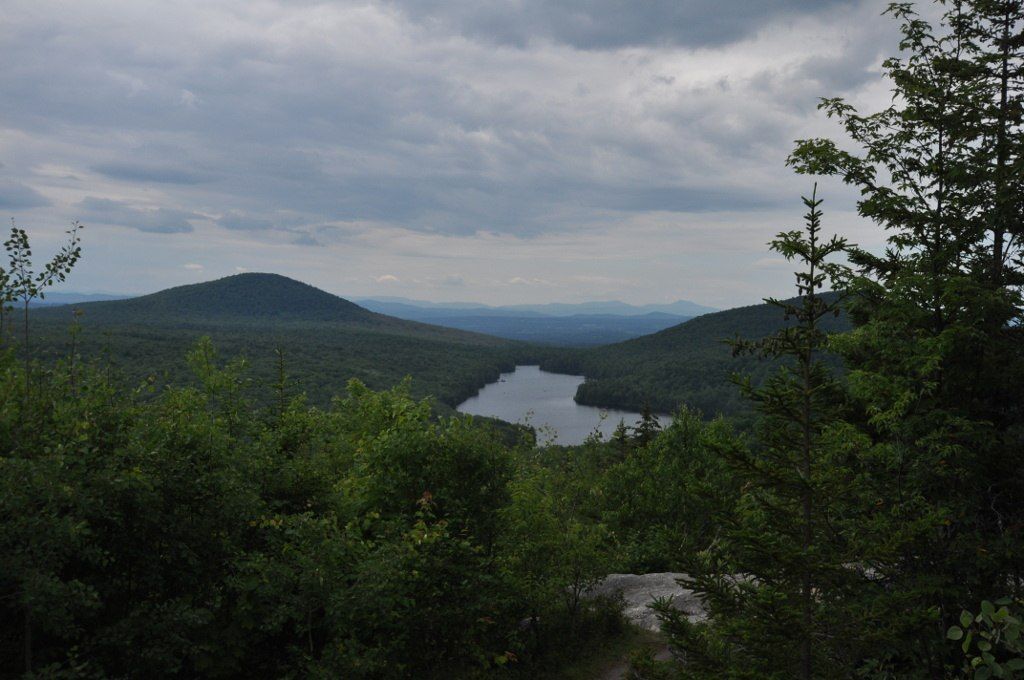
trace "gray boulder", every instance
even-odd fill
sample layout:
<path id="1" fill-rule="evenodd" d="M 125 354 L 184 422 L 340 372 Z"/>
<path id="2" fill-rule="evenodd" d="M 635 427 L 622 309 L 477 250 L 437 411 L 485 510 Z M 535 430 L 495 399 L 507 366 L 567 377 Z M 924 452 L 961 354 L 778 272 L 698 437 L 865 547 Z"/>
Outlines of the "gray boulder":
<path id="1" fill-rule="evenodd" d="M 656 632 L 660 631 L 660 622 L 650 606 L 656 599 L 671 598 L 672 607 L 685 613 L 691 621 L 701 621 L 706 619 L 706 613 L 702 603 L 692 591 L 683 588 L 677 583 L 677 579 L 682 578 L 686 574 L 666 572 L 646 574 L 610 574 L 593 586 L 585 595 L 591 597 L 621 597 L 625 604 L 624 614 L 629 621 L 639 627 Z"/>

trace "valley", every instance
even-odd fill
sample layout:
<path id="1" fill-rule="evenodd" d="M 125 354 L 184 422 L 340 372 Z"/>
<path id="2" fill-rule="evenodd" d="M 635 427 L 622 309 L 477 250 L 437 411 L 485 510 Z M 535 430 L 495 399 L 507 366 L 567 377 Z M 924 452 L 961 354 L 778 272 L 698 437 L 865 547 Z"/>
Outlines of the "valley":
<path id="1" fill-rule="evenodd" d="M 438 413 L 447 413 L 517 366 L 536 365 L 549 373 L 580 377 L 573 388 L 574 403 L 562 404 L 571 413 L 586 406 L 637 414 L 646 404 L 657 413 L 674 413 L 682 404 L 708 415 L 740 416 L 749 410 L 727 378 L 733 371 L 750 372 L 758 379 L 768 372 L 771 362 L 733 358 L 725 341 L 736 336 L 764 337 L 784 325 L 769 305 L 756 305 L 680 320 L 643 308 L 617 308 L 622 315 L 601 315 L 602 330 L 591 333 L 593 339 L 608 337 L 617 322 L 635 333 L 655 315 L 654 329 L 671 320 L 677 322 L 661 331 L 617 343 L 580 347 L 552 346 L 559 324 L 569 334 L 587 333 L 584 315 L 554 316 L 549 308 L 471 308 L 462 318 L 468 327 L 491 328 L 497 323 L 523 338 L 538 337 L 538 342 L 518 341 L 447 325 L 452 308 L 405 307 L 422 310 L 421 320 L 403 319 L 374 311 L 301 282 L 280 275 L 248 273 L 133 298 L 34 308 L 31 315 L 33 343 L 39 355 L 54 359 L 67 354 L 73 341 L 84 357 L 102 358 L 130 383 L 183 384 L 191 378 L 185 355 L 200 337 L 208 336 L 222 358 L 244 358 L 254 387 L 279 384 L 283 372 L 289 393 L 304 393 L 312 404 L 327 405 L 354 377 L 373 389 L 387 389 L 410 377 L 414 397 L 435 397 Z M 485 414 L 526 413 L 517 405 Z M 581 306 L 561 305 L 557 313 L 577 312 Z M 845 317 L 830 324 L 835 331 L 847 328 Z"/>

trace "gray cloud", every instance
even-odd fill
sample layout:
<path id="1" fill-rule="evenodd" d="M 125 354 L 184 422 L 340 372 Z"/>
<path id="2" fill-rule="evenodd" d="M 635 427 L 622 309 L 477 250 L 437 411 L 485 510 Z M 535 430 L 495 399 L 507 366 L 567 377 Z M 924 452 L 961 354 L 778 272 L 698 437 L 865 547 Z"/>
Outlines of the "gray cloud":
<path id="1" fill-rule="evenodd" d="M 17 210 L 29 208 L 44 207 L 52 204 L 47 198 L 31 187 L 15 181 L 0 179 L 0 208 Z"/>
<path id="2" fill-rule="evenodd" d="M 645 2 L 543 0 L 340 0 L 333 2 L 224 0 L 213 7 L 205 1 L 112 0 L 105 4 L 15 0 L 0 23 L 0 92 L 0 153 L 33 186 L 0 184 L 0 203 L 41 209 L 49 197 L 55 222 L 75 218 L 162 234 L 158 248 L 174 243 L 183 251 L 179 262 L 196 261 L 189 249 L 253 247 L 247 265 L 282 244 L 321 245 L 300 257 L 345 257 L 349 247 L 366 247 L 363 258 L 406 256 L 421 262 L 463 258 L 469 238 L 507 237 L 513 252 L 549 238 L 607 238 L 615 229 L 656 224 L 668 234 L 674 221 L 694 226 L 729 213 L 737 226 L 762 222 L 806 187 L 782 167 L 792 141 L 823 130 L 813 107 L 820 95 L 857 94 L 871 87 L 879 50 L 891 44 L 878 3 L 867 0 L 656 0 Z M 453 266 L 474 282 L 500 279 L 457 262 Z M 549 280 L 548 273 L 518 268 L 499 277 Z M 475 252 L 473 258 L 507 256 L 493 248 Z M 141 250 L 151 236 L 135 233 L 132 247 Z M 627 263 L 613 279 L 628 281 Z M 400 271 L 389 263 L 372 271 Z"/>
<path id="3" fill-rule="evenodd" d="M 238 231 L 265 231 L 273 229 L 275 225 L 274 221 L 258 217 L 254 217 L 237 213 L 232 213 L 218 219 L 217 224 L 226 229 Z"/>
<path id="4" fill-rule="evenodd" d="M 695 47 L 717 46 L 738 41 L 754 33 L 771 20 L 789 16 L 824 11 L 839 5 L 856 5 L 856 0 L 678 0 L 525 0 L 515 2 L 508 0 L 390 0 L 391 4 L 422 23 L 441 22 L 468 36 L 489 40 L 498 44 L 525 47 L 536 40 L 548 40 L 582 49 L 606 49 L 637 46 L 676 45 Z"/>
<path id="5" fill-rule="evenodd" d="M 201 217 L 191 212 L 159 207 L 154 209 L 138 208 L 124 202 L 90 196 L 79 202 L 78 206 L 83 212 L 83 220 L 132 228 L 144 232 L 165 234 L 186 233 L 191 232 L 195 229 L 189 220 Z"/>
<path id="6" fill-rule="evenodd" d="M 297 233 L 290 242 L 294 245 L 317 247 L 323 246 L 323 244 L 307 233 Z"/>
<path id="7" fill-rule="evenodd" d="M 92 170 L 111 178 L 133 182 L 145 182 L 190 185 L 198 184 L 208 180 L 207 176 L 192 170 L 178 167 L 126 162 L 110 162 L 92 166 Z"/>

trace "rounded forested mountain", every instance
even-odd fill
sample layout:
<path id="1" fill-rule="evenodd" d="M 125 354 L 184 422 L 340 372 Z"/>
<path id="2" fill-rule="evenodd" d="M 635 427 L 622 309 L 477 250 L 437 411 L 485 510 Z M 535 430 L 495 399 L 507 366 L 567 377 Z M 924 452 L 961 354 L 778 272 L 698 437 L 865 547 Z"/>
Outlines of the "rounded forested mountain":
<path id="1" fill-rule="evenodd" d="M 277 319 L 284 320 L 365 322 L 374 323 L 382 317 L 347 300 L 296 280 L 281 275 L 264 273 L 242 273 L 213 281 L 176 287 L 128 300 L 88 303 L 77 305 L 86 319 L 110 323 L 147 321 L 178 322 L 186 323 L 211 319 L 240 321 Z M 56 310 L 40 310 L 41 314 L 52 313 Z"/>

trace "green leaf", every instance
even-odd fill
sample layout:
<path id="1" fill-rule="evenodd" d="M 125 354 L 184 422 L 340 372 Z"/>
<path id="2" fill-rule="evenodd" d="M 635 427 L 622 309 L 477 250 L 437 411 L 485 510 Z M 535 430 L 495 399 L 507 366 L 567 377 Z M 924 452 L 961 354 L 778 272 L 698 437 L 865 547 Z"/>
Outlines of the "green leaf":
<path id="1" fill-rule="evenodd" d="M 960 622 L 962 627 L 966 628 L 970 627 L 974 620 L 973 614 L 972 614 L 966 610 L 962 610 L 960 617 Z"/>
<path id="2" fill-rule="evenodd" d="M 947 632 L 947 639 L 954 640 L 961 640 L 964 635 L 963 629 L 958 626 L 951 626 Z"/>
<path id="3" fill-rule="evenodd" d="M 1005 666 L 1012 671 L 1017 671 L 1024 670 L 1024 658 L 1018 658 L 1020 657 L 1011 659 L 1005 663 Z"/>

